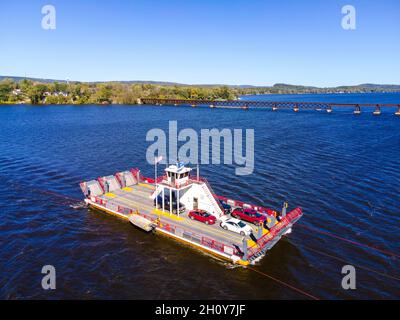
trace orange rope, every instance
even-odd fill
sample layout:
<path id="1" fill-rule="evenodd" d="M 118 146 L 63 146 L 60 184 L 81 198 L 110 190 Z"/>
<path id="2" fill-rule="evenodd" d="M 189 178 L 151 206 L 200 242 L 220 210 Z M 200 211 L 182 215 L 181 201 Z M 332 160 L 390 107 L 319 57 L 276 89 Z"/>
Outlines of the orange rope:
<path id="1" fill-rule="evenodd" d="M 367 271 L 375 273 L 385 277 L 399 281 L 400 281 L 400 277 L 390 275 L 373 269 L 347 261 L 336 256 L 323 252 L 310 247 L 303 244 L 296 244 L 298 243 L 294 244 L 297 246 L 304 247 L 304 248 L 314 252 L 328 257 L 342 262 L 348 264 L 350 264 L 358 268 L 363 269 Z"/>
<path id="2" fill-rule="evenodd" d="M 263 272 L 262 272 L 251 267 L 248 267 L 248 269 L 253 271 L 270 279 L 275 281 L 276 282 L 293 290 L 314 300 L 320 300 L 320 299 L 294 286 L 276 278 Z"/>
<path id="3" fill-rule="evenodd" d="M 337 239 L 357 246 L 372 249 L 387 255 L 393 256 L 399 258 L 400 258 L 400 255 L 387 250 L 384 250 L 376 247 L 351 240 L 341 237 L 329 232 L 324 231 L 311 227 L 299 223 L 298 226 L 311 230 L 311 231 L 326 235 Z"/>

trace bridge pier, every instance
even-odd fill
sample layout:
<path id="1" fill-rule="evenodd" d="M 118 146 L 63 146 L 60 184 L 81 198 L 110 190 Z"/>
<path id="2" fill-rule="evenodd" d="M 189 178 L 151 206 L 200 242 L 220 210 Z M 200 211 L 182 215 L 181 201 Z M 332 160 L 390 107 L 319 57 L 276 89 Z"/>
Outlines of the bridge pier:
<path id="1" fill-rule="evenodd" d="M 325 111 L 328 113 L 333 113 L 333 107 L 335 107 L 335 111 L 344 108 L 354 108 L 353 114 L 360 115 L 363 107 L 374 107 L 373 115 L 381 115 L 383 108 L 396 108 L 395 115 L 400 117 L 400 104 L 390 104 L 378 103 L 374 104 L 362 103 L 334 103 L 324 102 L 326 103 L 318 102 L 294 102 L 296 101 L 286 102 L 260 101 L 241 101 L 235 100 L 221 101 L 217 100 L 179 99 L 164 99 L 140 98 L 136 100 L 137 104 L 163 106 L 163 105 L 167 105 L 199 107 L 201 105 L 209 106 L 211 108 L 224 107 L 222 108 L 242 109 L 247 110 L 251 107 L 257 109 L 257 107 L 264 108 L 268 110 L 276 111 L 280 109 L 291 109 L 295 112 L 299 112 L 301 108 L 311 109 L 314 108 L 318 111 Z"/>
<path id="2" fill-rule="evenodd" d="M 373 115 L 376 115 L 377 116 L 381 114 L 381 111 L 379 103 L 377 106 L 376 104 L 376 107 L 373 113 Z"/>

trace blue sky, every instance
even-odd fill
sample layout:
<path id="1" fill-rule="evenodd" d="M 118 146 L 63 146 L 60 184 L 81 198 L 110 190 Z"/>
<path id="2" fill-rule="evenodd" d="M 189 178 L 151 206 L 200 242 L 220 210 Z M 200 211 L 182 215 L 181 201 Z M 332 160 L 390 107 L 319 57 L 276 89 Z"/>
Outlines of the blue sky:
<path id="1" fill-rule="evenodd" d="M 156 80 L 196 84 L 213 83 L 267 85 L 283 83 L 324 86 L 347 85 L 365 83 L 389 83 L 400 84 L 400 1 L 396 0 L 278 0 L 229 0 L 129 0 L 121 1 L 83 0 L 79 1 L 43 0 L 0 2 L 0 75 L 9 75 L 86 81 L 125 80 Z M 41 25 L 41 7 L 47 4 L 55 5 L 56 11 L 56 30 L 42 30 Z M 346 3 L 356 7 L 357 29 L 349 31 L 341 28 L 342 8 Z"/>

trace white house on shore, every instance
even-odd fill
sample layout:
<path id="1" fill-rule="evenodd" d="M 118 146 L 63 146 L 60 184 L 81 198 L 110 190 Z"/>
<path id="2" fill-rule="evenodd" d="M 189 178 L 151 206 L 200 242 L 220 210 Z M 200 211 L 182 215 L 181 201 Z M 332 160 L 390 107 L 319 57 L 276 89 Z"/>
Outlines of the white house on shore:
<path id="1" fill-rule="evenodd" d="M 61 91 L 55 92 L 52 93 L 52 92 L 45 91 L 43 95 L 46 97 L 49 96 L 61 96 L 68 97 L 68 93 L 66 92 Z"/>

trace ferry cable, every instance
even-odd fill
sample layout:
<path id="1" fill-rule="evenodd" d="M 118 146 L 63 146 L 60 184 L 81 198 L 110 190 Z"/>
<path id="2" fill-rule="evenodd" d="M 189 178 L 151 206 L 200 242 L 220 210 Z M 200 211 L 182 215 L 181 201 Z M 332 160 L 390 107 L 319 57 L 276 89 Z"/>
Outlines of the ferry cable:
<path id="1" fill-rule="evenodd" d="M 332 233 L 315 228 L 307 226 L 301 223 L 297 223 L 296 226 L 299 226 L 314 232 L 329 236 L 348 243 L 361 247 L 372 249 L 387 255 L 395 257 L 400 258 L 400 255 L 390 251 L 381 249 L 371 245 L 365 244 L 352 240 L 341 237 Z M 59 198 L 63 198 L 69 201 L 75 202 L 82 203 L 82 200 L 74 198 L 55 192 L 49 190 L 33 188 L 31 187 L 30 191 L 35 191 L 39 193 L 45 194 L 52 195 Z M 23 186 L 19 183 L 15 183 L 14 181 L 14 185 L 19 188 Z"/>
<path id="2" fill-rule="evenodd" d="M 341 237 L 330 232 L 325 231 L 312 227 L 307 226 L 301 223 L 298 223 L 295 225 L 309 230 L 318 233 L 335 238 L 342 241 L 361 247 L 368 248 L 383 253 L 383 254 L 400 258 L 400 255 L 393 252 L 362 243 L 352 240 Z M 55 192 L 49 190 L 41 189 L 35 189 L 35 191 L 39 192 L 39 193 L 51 195 L 55 196 L 59 198 L 63 198 L 70 201 L 77 202 L 82 202 L 82 200 L 80 199 L 74 198 Z"/>
<path id="3" fill-rule="evenodd" d="M 400 258 L 400 255 L 390 251 L 382 249 L 377 247 L 362 243 L 352 240 L 341 237 L 330 232 L 325 231 L 312 227 L 307 226 L 301 223 L 299 223 L 295 225 L 309 230 L 318 233 L 335 238 L 342 241 L 361 247 L 368 248 L 383 253 L 383 254 Z M 36 191 L 43 194 L 46 194 L 55 196 L 59 198 L 63 198 L 70 201 L 77 202 L 82 202 L 82 200 L 64 195 L 59 193 L 48 190 L 42 189 L 33 189 Z"/>
<path id="4" fill-rule="evenodd" d="M 283 281 L 276 278 L 263 272 L 251 267 L 247 267 L 247 269 L 251 270 L 274 281 L 296 292 L 306 296 L 314 300 L 318 300 L 320 299 L 316 297 L 311 294 L 306 292 L 303 290 Z M 35 190 L 41 193 L 51 195 L 71 201 L 77 201 L 81 202 L 81 200 L 80 199 L 76 199 L 59 193 L 48 190 L 41 190 L 37 189 Z"/>
<path id="5" fill-rule="evenodd" d="M 318 300 L 320 299 L 307 292 L 290 284 L 276 278 L 263 272 L 251 267 L 247 267 L 247 269 L 251 270 L 274 281 L 294 291 L 310 298 L 314 300 Z M 51 195 L 71 201 L 77 201 L 81 202 L 81 200 L 80 199 L 76 199 L 59 193 L 48 190 L 41 190 L 37 189 L 34 191 L 37 191 L 41 193 Z"/>
<path id="6" fill-rule="evenodd" d="M 393 252 L 379 248 L 377 247 L 362 243 L 356 241 L 341 237 L 332 233 L 315 228 L 304 225 L 304 224 L 299 223 L 295 225 L 309 230 L 315 232 L 329 236 L 337 239 L 357 246 L 371 249 L 382 253 L 386 255 L 392 256 L 398 258 L 400 258 L 400 254 L 397 254 Z"/>
<path id="7" fill-rule="evenodd" d="M 252 267 L 247 267 L 247 269 L 251 270 L 274 281 L 301 294 L 310 298 L 313 300 L 320 300 L 320 299 L 313 295 L 303 290 L 288 283 L 278 279 L 274 277 L 256 269 Z"/>
<path id="8" fill-rule="evenodd" d="M 38 193 L 50 195 L 70 201 L 77 202 L 82 202 L 82 199 L 75 198 L 56 192 L 50 190 L 42 189 L 35 188 L 31 186 L 27 186 L 15 181 L 14 181 L 9 185 L 12 187 L 17 190 L 21 189 L 26 188 L 28 187 L 30 192 L 36 192 Z"/>
<path id="9" fill-rule="evenodd" d="M 37 192 L 44 194 L 52 195 L 57 197 L 59 198 L 63 198 L 70 201 L 78 202 L 82 202 L 82 199 L 79 199 L 71 197 L 55 192 L 48 190 L 42 189 L 44 190 L 36 189 Z"/>
<path id="10" fill-rule="evenodd" d="M 341 237 L 329 232 L 320 230 L 316 228 L 310 227 L 300 223 L 297 224 L 297 225 L 306 229 L 335 238 L 342 241 L 358 246 L 363 247 L 369 248 L 394 257 L 400 257 L 400 255 L 387 250 L 385 250 L 372 246 L 358 242 Z M 78 202 L 83 202 L 79 199 L 64 195 L 53 191 L 42 189 L 38 189 L 30 189 L 43 194 L 52 195 L 56 197 L 65 199 L 69 201 Z M 368 268 L 369 267 L 357 266 L 362 269 L 396 280 L 400 281 L 400 278 L 382 273 L 378 271 Z M 342 262 L 347 262 L 340 258 L 317 250 L 301 244 L 300 246 L 302 246 L 314 252 L 324 255 Z M 279 282 L 280 280 L 274 278 L 264 273 L 263 275 L 272 279 Z M 262 272 L 252 268 L 250 269 L 256 272 L 262 274 Z M 300 292 L 301 290 L 296 288 L 295 290 Z M 292 285 L 286 284 L 290 287 Z"/>
<path id="11" fill-rule="evenodd" d="M 374 269 L 350 262 L 343 259 L 337 256 L 326 253 L 310 247 L 306 245 L 303 244 L 293 243 L 293 245 L 304 248 L 307 250 L 309 250 L 321 255 L 328 257 L 346 264 L 350 264 L 358 268 L 363 269 L 370 272 L 375 273 L 384 277 L 399 281 L 400 281 L 400 277 L 396 276 L 392 276 L 392 275 L 381 272 Z"/>
<path id="12" fill-rule="evenodd" d="M 318 300 L 320 299 L 307 292 L 290 284 L 276 278 L 263 272 L 251 267 L 247 267 L 247 269 L 251 270 L 276 282 L 292 290 L 310 298 L 314 300 Z M 377 248 L 364 244 L 337 236 L 331 233 L 316 229 L 316 228 L 309 227 L 302 224 L 297 224 L 300 226 L 322 234 L 324 234 L 355 245 L 366 247 L 379 251 L 386 254 L 391 255 L 398 257 L 398 255 L 388 251 Z M 35 189 L 35 191 L 44 194 L 52 195 L 56 197 L 65 199 L 69 201 L 77 202 L 81 202 L 81 199 L 79 199 L 68 196 L 55 192 L 49 190 L 39 189 Z M 400 281 L 400 278 L 386 274 L 364 266 L 353 264 L 359 268 L 363 269 L 367 271 L 375 273 L 384 277 L 399 281 Z M 302 244 L 299 245 L 309 250 L 314 252 L 331 258 L 341 262 L 348 263 L 348 262 L 336 256 L 328 254 L 307 246 Z"/>

